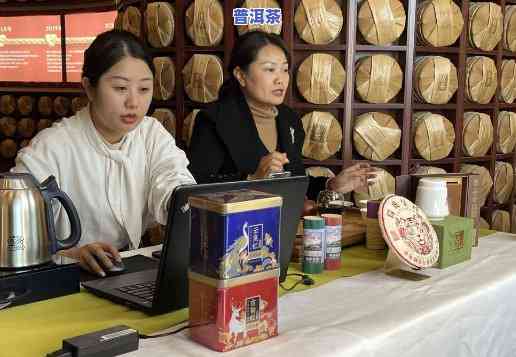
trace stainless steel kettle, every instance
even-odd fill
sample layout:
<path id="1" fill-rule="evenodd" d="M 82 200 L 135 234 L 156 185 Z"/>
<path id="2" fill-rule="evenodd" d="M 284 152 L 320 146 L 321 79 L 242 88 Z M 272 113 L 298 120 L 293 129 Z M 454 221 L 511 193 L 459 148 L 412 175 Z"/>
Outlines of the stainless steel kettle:
<path id="1" fill-rule="evenodd" d="M 0 173 L 0 269 L 11 269 L 24 268 L 49 262 L 58 250 L 69 248 L 77 244 L 81 236 L 81 226 L 78 214 L 75 207 L 69 197 L 59 189 L 54 176 L 50 176 L 41 184 L 29 173 Z M 64 207 L 70 222 L 71 234 L 66 240 L 57 240 L 54 224 L 54 217 L 51 202 L 55 197 Z"/>

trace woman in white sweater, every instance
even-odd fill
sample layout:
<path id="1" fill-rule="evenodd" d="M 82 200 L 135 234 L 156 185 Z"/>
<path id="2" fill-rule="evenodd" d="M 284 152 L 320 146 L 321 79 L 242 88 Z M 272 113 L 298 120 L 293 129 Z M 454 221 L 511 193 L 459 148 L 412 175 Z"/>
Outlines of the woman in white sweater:
<path id="1" fill-rule="evenodd" d="M 152 100 L 154 70 L 151 59 L 145 52 L 138 39 L 128 32 L 114 30 L 99 35 L 85 52 L 82 79 L 82 83 L 89 100 L 89 105 L 70 118 L 66 118 L 41 132 L 17 155 L 15 171 L 32 173 L 40 182 L 51 175 L 55 176 L 60 188 L 69 195 L 76 207 L 80 217 L 83 234 L 77 247 L 59 253 L 79 260 L 82 267 L 105 277 L 105 270 L 114 266 L 109 256 L 120 261 L 119 249 L 137 248 L 147 227 L 154 222 L 166 224 L 168 199 L 176 186 L 195 182 L 187 168 L 188 162 L 184 152 L 175 145 L 175 140 L 155 118 L 145 116 Z M 69 224 L 63 209 L 57 209 L 56 230 L 59 237 L 67 237 L 69 229 Z"/>

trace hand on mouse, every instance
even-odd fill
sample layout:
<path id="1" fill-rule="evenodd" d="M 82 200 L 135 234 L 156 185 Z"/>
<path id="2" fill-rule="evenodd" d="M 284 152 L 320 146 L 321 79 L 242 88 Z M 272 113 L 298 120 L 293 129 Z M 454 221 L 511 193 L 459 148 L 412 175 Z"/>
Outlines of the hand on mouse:
<path id="1" fill-rule="evenodd" d="M 113 260 L 117 262 L 121 262 L 121 256 L 116 248 L 106 243 L 100 242 L 93 242 L 93 243 L 82 246 L 61 251 L 60 254 L 73 258 L 79 261 L 79 265 L 84 269 L 105 278 L 106 274 L 104 270 L 114 268 Z"/>

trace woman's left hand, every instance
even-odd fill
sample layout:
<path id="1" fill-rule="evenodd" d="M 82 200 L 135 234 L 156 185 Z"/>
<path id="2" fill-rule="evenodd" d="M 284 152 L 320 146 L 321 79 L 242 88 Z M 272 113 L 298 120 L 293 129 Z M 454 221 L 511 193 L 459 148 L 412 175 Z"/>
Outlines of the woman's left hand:
<path id="1" fill-rule="evenodd" d="M 333 191 L 345 193 L 353 191 L 367 192 L 370 181 L 368 180 L 376 178 L 376 169 L 367 163 L 359 163 L 347 168 L 343 170 L 335 177 L 330 179 L 327 184 L 327 188 Z"/>

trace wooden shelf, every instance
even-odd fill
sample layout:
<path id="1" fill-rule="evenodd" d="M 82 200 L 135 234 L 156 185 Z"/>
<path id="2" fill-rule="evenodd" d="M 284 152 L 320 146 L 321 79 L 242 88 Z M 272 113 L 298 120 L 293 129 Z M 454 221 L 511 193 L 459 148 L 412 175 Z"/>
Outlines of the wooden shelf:
<path id="1" fill-rule="evenodd" d="M 345 165 L 343 160 L 333 159 L 329 159 L 322 161 L 311 159 L 304 158 L 303 161 L 305 165 L 314 166 L 341 166 Z"/>
<path id="2" fill-rule="evenodd" d="M 475 157 L 463 156 L 461 159 L 462 162 L 466 162 L 470 163 L 477 162 L 484 162 L 492 160 L 492 156 Z"/>
<path id="3" fill-rule="evenodd" d="M 355 46 L 356 50 L 356 52 L 367 52 L 371 51 L 378 52 L 403 52 L 407 50 L 407 46 L 403 45 L 383 46 L 367 45 L 359 44 Z"/>
<path id="4" fill-rule="evenodd" d="M 507 57 L 516 57 L 516 52 L 513 52 L 505 50 L 502 52 L 502 56 Z"/>
<path id="5" fill-rule="evenodd" d="M 301 44 L 294 44 L 293 48 L 294 50 L 305 51 L 345 51 L 347 46 L 344 44 L 333 44 L 323 45 Z"/>
<path id="6" fill-rule="evenodd" d="M 479 49 L 471 48 L 467 48 L 466 50 L 466 54 L 469 55 L 491 56 L 496 56 L 498 52 L 499 51 L 493 50 L 495 51 L 484 51 Z"/>
<path id="7" fill-rule="evenodd" d="M 412 158 L 414 159 L 410 159 L 410 162 L 414 164 L 419 164 L 430 165 L 430 166 L 438 164 L 451 164 L 455 163 L 456 159 L 454 158 L 448 158 L 437 160 L 432 161 L 428 161 L 424 159 L 420 158 Z"/>
<path id="8" fill-rule="evenodd" d="M 439 104 L 418 103 L 416 103 L 412 106 L 417 110 L 432 110 L 430 111 L 436 110 L 434 111 L 441 110 L 455 110 L 457 106 L 457 105 L 453 103 Z"/>
<path id="9" fill-rule="evenodd" d="M 345 104 L 343 103 L 318 104 L 311 103 L 305 102 L 293 101 L 292 103 L 292 107 L 295 108 L 307 110 L 314 110 L 341 109 L 345 108 Z"/>
<path id="10" fill-rule="evenodd" d="M 502 154 L 497 153 L 496 156 L 496 160 L 511 160 L 515 157 L 514 153 Z"/>
<path id="11" fill-rule="evenodd" d="M 11 86 L 4 87 L 0 86 L 0 93 L 8 94 L 25 94 L 23 93 L 32 94 L 38 93 L 53 94 L 84 94 L 84 90 L 80 87 L 65 87 L 51 86 L 47 87 L 34 85 L 35 86 L 26 86 L 25 85 L 17 87 Z"/>
<path id="12" fill-rule="evenodd" d="M 496 108 L 496 104 L 494 103 L 483 104 L 473 103 L 464 103 L 464 109 L 476 109 L 480 110 L 484 109 L 494 109 Z"/>
<path id="13" fill-rule="evenodd" d="M 516 103 L 500 103 L 499 106 L 499 108 L 506 109 L 516 109 Z"/>
<path id="14" fill-rule="evenodd" d="M 442 47 L 422 46 L 416 46 L 415 51 L 421 53 L 423 52 L 435 54 L 457 54 L 461 51 L 458 47 Z"/>
<path id="15" fill-rule="evenodd" d="M 353 108 L 358 109 L 384 110 L 393 109 L 402 109 L 406 106 L 402 103 L 380 103 L 378 104 L 374 103 L 354 102 L 352 105 Z"/>
<path id="16" fill-rule="evenodd" d="M 401 166 L 402 164 L 402 160 L 400 159 L 388 159 L 381 161 L 374 161 L 362 159 L 353 159 L 352 162 L 353 164 L 358 163 L 368 163 L 372 165 L 373 166 Z"/>

